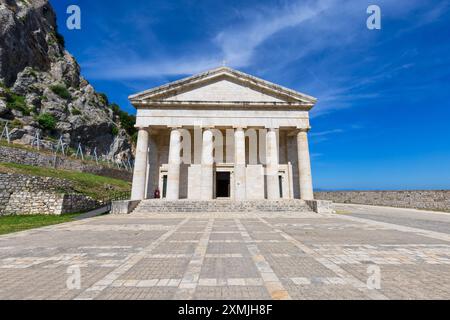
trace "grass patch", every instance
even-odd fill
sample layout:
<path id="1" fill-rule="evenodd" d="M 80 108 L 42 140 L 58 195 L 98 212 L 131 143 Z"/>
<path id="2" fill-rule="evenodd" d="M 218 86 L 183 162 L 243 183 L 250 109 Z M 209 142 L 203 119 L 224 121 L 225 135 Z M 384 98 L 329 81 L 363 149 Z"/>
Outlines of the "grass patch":
<path id="1" fill-rule="evenodd" d="M 57 124 L 57 121 L 52 114 L 45 113 L 40 115 L 37 118 L 37 120 L 41 128 L 45 130 L 51 131 L 55 129 Z"/>
<path id="2" fill-rule="evenodd" d="M 10 92 L 7 97 L 6 101 L 8 109 L 17 110 L 23 113 L 23 115 L 28 116 L 31 114 L 31 110 L 27 107 L 24 96 L 14 94 Z"/>
<path id="3" fill-rule="evenodd" d="M 70 180 L 73 184 L 75 191 L 89 196 L 97 200 L 102 200 L 111 196 L 117 193 L 128 192 L 131 190 L 131 183 L 123 180 L 100 176 L 92 174 L 70 171 L 24 165 L 9 163 L 0 163 L 0 173 L 12 173 L 29 175 L 47 177 L 51 177 Z"/>
<path id="4" fill-rule="evenodd" d="M 74 218 L 81 214 L 68 214 L 66 215 L 57 216 L 49 215 L 40 215 L 18 216 L 17 215 L 11 216 L 0 216 L 0 235 L 2 235 L 36 228 L 63 223 L 74 221 Z"/>
<path id="5" fill-rule="evenodd" d="M 75 116 L 83 114 L 82 113 L 79 109 L 75 108 L 73 108 L 71 112 L 71 114 Z"/>
<path id="6" fill-rule="evenodd" d="M 60 97 L 61 98 L 67 100 L 71 98 L 71 96 L 68 90 L 64 85 L 61 85 L 57 84 L 59 85 L 54 85 L 50 86 L 51 91 Z"/>

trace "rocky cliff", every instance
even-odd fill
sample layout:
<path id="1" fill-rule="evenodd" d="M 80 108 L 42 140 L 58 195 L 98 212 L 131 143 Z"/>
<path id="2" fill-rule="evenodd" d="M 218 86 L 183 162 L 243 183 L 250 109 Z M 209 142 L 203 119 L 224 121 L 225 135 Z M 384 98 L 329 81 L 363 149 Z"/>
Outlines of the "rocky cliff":
<path id="1" fill-rule="evenodd" d="M 126 159 L 132 156 L 132 140 L 133 130 L 132 126 L 133 118 L 120 110 L 116 105 L 110 105 L 106 96 L 97 92 L 80 74 L 80 68 L 73 56 L 65 50 L 63 37 L 58 33 L 55 13 L 47 0 L 0 0 L 0 118 L 9 121 L 13 143 L 30 144 L 38 132 L 44 139 L 44 144 L 50 148 L 62 136 L 65 143 L 75 149 L 81 142 L 88 153 L 97 148 L 98 155 L 104 155 L 111 159 Z"/>

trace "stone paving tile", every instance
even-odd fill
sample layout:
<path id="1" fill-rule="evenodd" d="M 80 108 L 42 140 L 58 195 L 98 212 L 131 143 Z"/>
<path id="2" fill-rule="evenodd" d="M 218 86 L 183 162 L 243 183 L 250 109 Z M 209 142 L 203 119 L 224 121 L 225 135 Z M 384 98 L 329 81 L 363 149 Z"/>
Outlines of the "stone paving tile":
<path id="1" fill-rule="evenodd" d="M 134 219 L 122 218 L 116 217 L 116 218 L 108 220 L 98 220 L 94 221 L 94 220 L 89 223 L 89 225 L 131 225 L 135 224 L 140 225 L 138 224 L 149 225 L 154 225 L 171 226 L 179 224 L 184 219 L 148 219 L 144 218 L 138 219 Z"/>
<path id="2" fill-rule="evenodd" d="M 119 288 L 113 287 L 104 290 L 96 299 L 101 300 L 168 300 L 172 299 L 175 294 L 176 288 L 160 287 L 144 288 L 128 287 L 121 287 Z"/>
<path id="3" fill-rule="evenodd" d="M 292 298 L 296 300 L 366 300 L 369 298 L 357 289 L 347 285 L 335 284 L 325 284 L 320 282 L 316 283 L 302 284 L 296 284 L 292 281 L 287 279 L 282 280 L 284 286 L 289 293 Z"/>
<path id="4" fill-rule="evenodd" d="M 252 278 L 259 277 L 258 272 L 254 264 L 250 258 L 245 257 L 243 258 L 205 258 L 200 276 L 202 278 Z"/>
<path id="5" fill-rule="evenodd" d="M 434 239 L 404 232 L 399 232 L 395 230 L 384 230 L 380 229 L 376 230 L 368 230 L 363 226 L 346 228 L 341 230 L 333 229 L 325 229 L 318 226 L 311 231 L 303 232 L 297 229 L 289 228 L 283 228 L 284 231 L 292 236 L 296 239 L 308 245 L 325 244 L 439 244 L 443 242 L 440 240 Z"/>
<path id="6" fill-rule="evenodd" d="M 258 243 L 258 246 L 262 254 L 267 255 L 274 255 L 278 254 L 292 256 L 296 256 L 300 255 L 302 256 L 306 255 L 305 252 L 300 249 L 294 245 L 287 241 L 281 241 L 276 243 L 266 242 Z"/>
<path id="7" fill-rule="evenodd" d="M 162 258 L 152 258 L 150 259 L 143 259 L 132 267 L 131 269 L 120 277 L 120 279 L 129 280 L 161 279 L 172 278 L 182 278 L 185 270 L 189 262 L 189 258 L 166 259 Z"/>
<path id="8" fill-rule="evenodd" d="M 209 243 L 206 254 L 234 254 L 249 255 L 249 252 L 247 248 L 244 244 L 240 243 L 227 243 L 224 242 L 220 243 Z"/>
<path id="9" fill-rule="evenodd" d="M 214 223 L 214 219 L 209 219 L 207 224 L 203 231 L 202 235 L 197 245 L 193 256 L 189 262 L 182 278 L 179 286 L 175 294 L 174 299 L 181 300 L 186 300 L 193 299 L 199 281 L 201 269 L 205 260 L 208 243 L 210 239 L 212 227 Z"/>
<path id="10" fill-rule="evenodd" d="M 219 226 L 215 225 L 217 226 L 213 226 L 212 231 L 214 233 L 223 233 L 238 232 L 238 230 L 236 226 Z"/>
<path id="11" fill-rule="evenodd" d="M 0 269 L 0 300 L 42 300 L 49 299 L 56 300 L 61 299 L 65 300 L 70 299 L 74 299 L 77 295 L 97 281 L 101 279 L 110 272 L 113 268 L 80 268 L 81 274 L 83 275 L 80 290 L 68 290 L 66 283 L 68 278 L 67 267 L 62 267 L 47 269 L 38 266 L 24 269 Z"/>
<path id="12" fill-rule="evenodd" d="M 305 277 L 309 278 L 318 277 L 336 277 L 336 274 L 331 270 L 325 267 L 320 263 L 315 260 L 314 258 L 302 256 L 286 257 L 275 257 L 272 255 L 266 255 L 265 257 L 267 261 L 276 274 L 281 278 L 286 278 Z"/>
<path id="13" fill-rule="evenodd" d="M 448 265 L 430 264 L 416 264 L 414 265 L 379 265 L 381 278 L 381 292 L 388 297 L 392 299 L 450 299 L 450 293 L 450 268 Z M 367 267 L 360 265 L 344 265 L 343 268 L 357 277 L 361 279 L 367 279 Z"/>
<path id="14" fill-rule="evenodd" d="M 285 239 L 278 234 L 279 233 L 272 232 L 268 233 L 262 232 L 249 232 L 250 235 L 253 240 L 275 240 L 282 241 Z"/>
<path id="15" fill-rule="evenodd" d="M 182 233 L 184 232 L 187 233 L 202 233 L 205 227 L 204 225 L 198 225 L 194 226 L 185 226 L 179 229 L 178 231 Z"/>
<path id="16" fill-rule="evenodd" d="M 196 247 L 196 243 L 188 243 L 166 242 L 161 244 L 152 251 L 153 254 L 185 254 L 192 255 L 194 252 Z"/>
<path id="17" fill-rule="evenodd" d="M 349 215 L 356 217 L 406 226 L 444 233 L 450 234 L 450 214 L 443 214 L 439 212 L 427 212 L 426 214 L 421 210 L 413 210 L 397 208 L 377 207 L 371 206 L 344 204 L 336 204 L 336 209 Z"/>
<path id="18" fill-rule="evenodd" d="M 200 233 L 176 233 L 168 238 L 167 241 L 174 241 L 197 240 L 197 241 L 201 238 L 202 234 Z"/>
<path id="19" fill-rule="evenodd" d="M 237 286 L 219 287 L 203 286 L 199 286 L 195 293 L 194 299 L 205 300 L 270 300 L 271 298 L 269 294 L 264 286 Z"/>
<path id="20" fill-rule="evenodd" d="M 248 231 L 248 232 L 252 233 L 263 232 L 269 233 L 272 232 L 272 229 L 261 223 L 255 223 L 253 222 L 249 223 L 244 220 L 242 223 Z"/>
<path id="21" fill-rule="evenodd" d="M 242 240 L 240 233 L 236 232 L 232 232 L 234 233 L 215 233 L 211 234 L 210 239 L 211 240 Z"/>
<path id="22" fill-rule="evenodd" d="M 198 214 L 144 214 L 124 216 L 106 216 L 4 236 L 0 236 L 0 299 L 253 299 L 448 299 L 450 295 L 450 235 L 418 228 L 390 223 L 400 221 L 383 217 L 383 222 L 349 216 L 302 213 L 242 213 L 236 214 L 202 213 Z M 81 273 L 81 290 L 69 290 L 65 284 L 69 276 L 67 268 L 79 265 Z M 371 265 L 380 267 L 381 290 L 372 290 L 367 287 L 368 269 Z M 434 221 L 440 217 L 434 214 Z"/>
<path id="23" fill-rule="evenodd" d="M 15 241 L 18 248 L 25 247 L 30 248 L 38 246 L 39 247 L 45 247 L 64 248 L 65 251 L 68 248 L 77 248 L 81 246 L 91 245 L 100 246 L 120 246 L 124 244 L 133 244 L 133 246 L 144 247 L 151 241 L 155 240 L 165 233 L 165 231 L 113 231 L 105 229 L 101 231 L 76 231 L 73 229 L 69 228 L 66 230 L 56 230 L 53 232 L 44 231 L 40 233 L 36 232 L 25 237 L 16 238 L 21 241 Z M 0 246 L 2 246 L 2 242 L 0 240 Z"/>

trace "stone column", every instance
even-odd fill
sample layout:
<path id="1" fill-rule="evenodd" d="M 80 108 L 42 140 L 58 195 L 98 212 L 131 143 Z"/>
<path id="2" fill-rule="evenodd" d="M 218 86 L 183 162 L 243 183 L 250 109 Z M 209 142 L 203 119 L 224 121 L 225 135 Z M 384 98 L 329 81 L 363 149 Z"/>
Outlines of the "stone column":
<path id="1" fill-rule="evenodd" d="M 266 166 L 267 188 L 267 196 L 268 200 L 276 200 L 280 199 L 279 178 L 279 153 L 277 141 L 277 129 L 269 129 L 266 136 Z"/>
<path id="2" fill-rule="evenodd" d="M 209 129 L 205 129 L 203 133 L 202 159 L 202 180 L 197 183 L 201 183 L 201 200 L 213 200 L 213 172 L 214 160 L 213 153 L 214 149 L 213 140 L 213 132 Z"/>
<path id="3" fill-rule="evenodd" d="M 311 168 L 310 156 L 309 151 L 308 137 L 307 133 L 310 129 L 303 129 L 298 132 L 297 137 L 298 160 L 299 170 L 300 196 L 302 200 L 312 200 L 314 199 L 312 179 Z"/>
<path id="4" fill-rule="evenodd" d="M 149 139 L 149 133 L 147 128 L 139 128 L 137 144 L 133 177 L 131 197 L 131 200 L 145 200 L 145 195 L 147 176 L 147 170 Z"/>
<path id="5" fill-rule="evenodd" d="M 243 128 L 239 127 L 235 129 L 234 140 L 234 188 L 235 188 L 234 192 L 235 200 L 240 201 L 246 200 L 246 158 L 245 137 L 245 133 Z"/>
<path id="6" fill-rule="evenodd" d="M 180 184 L 180 176 L 181 154 L 181 134 L 178 128 L 171 128 L 170 141 L 168 172 L 167 193 L 166 200 L 179 200 Z"/>

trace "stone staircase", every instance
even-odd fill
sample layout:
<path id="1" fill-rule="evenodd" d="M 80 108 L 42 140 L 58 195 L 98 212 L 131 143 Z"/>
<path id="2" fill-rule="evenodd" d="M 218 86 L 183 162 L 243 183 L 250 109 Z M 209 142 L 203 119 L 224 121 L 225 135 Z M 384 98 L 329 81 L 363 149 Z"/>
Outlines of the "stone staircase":
<path id="1" fill-rule="evenodd" d="M 264 213 L 273 212 L 312 212 L 312 209 L 307 205 L 305 201 L 299 200 L 290 200 L 270 201 L 266 200 L 252 201 L 246 201 L 240 202 L 225 200 L 204 201 L 182 200 L 175 201 L 157 200 L 145 200 L 140 202 L 136 209 L 131 213 L 216 213 L 241 213 L 260 212 Z"/>

